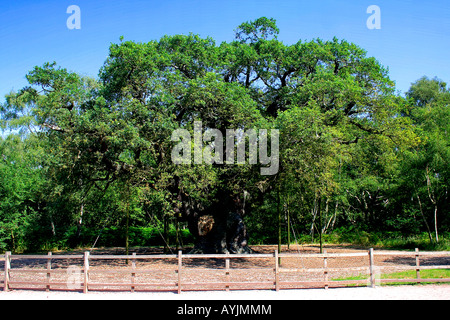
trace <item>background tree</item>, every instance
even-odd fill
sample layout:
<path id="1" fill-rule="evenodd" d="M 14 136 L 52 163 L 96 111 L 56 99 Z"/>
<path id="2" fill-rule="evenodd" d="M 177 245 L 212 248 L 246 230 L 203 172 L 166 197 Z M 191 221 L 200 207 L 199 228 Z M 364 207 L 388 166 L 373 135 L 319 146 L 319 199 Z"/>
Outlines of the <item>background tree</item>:
<path id="1" fill-rule="evenodd" d="M 424 77 L 414 82 L 407 93 L 410 103 L 409 113 L 415 124 L 422 143 L 418 148 L 410 150 L 407 154 L 402 173 L 412 182 L 411 190 L 412 198 L 416 198 L 419 210 L 431 239 L 430 224 L 434 230 L 434 240 L 439 243 L 438 226 L 439 215 L 443 220 L 448 221 L 448 197 L 449 177 L 450 141 L 448 136 L 450 115 L 450 92 L 446 83 L 436 78 L 430 79 Z"/>

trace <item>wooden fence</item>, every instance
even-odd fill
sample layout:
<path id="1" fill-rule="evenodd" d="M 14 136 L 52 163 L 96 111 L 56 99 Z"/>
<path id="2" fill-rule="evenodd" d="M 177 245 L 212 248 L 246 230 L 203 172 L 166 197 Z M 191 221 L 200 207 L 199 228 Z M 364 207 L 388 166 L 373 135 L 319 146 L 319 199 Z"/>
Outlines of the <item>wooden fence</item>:
<path id="1" fill-rule="evenodd" d="M 0 284 L 4 291 L 20 289 L 79 291 L 86 293 L 91 290 L 98 291 L 172 291 L 177 292 L 197 290 L 206 290 L 269 289 L 273 290 L 321 287 L 340 287 L 352 285 L 374 287 L 379 284 L 389 282 L 450 282 L 450 278 L 427 279 L 421 278 L 420 271 L 428 269 L 450 269 L 450 252 L 410 252 L 370 251 L 347 253 L 328 253 L 318 254 L 280 253 L 276 251 L 272 254 L 215 254 L 195 255 L 178 253 L 170 255 L 96 255 L 85 252 L 84 254 L 60 255 L 49 253 L 45 255 L 17 255 L 6 252 L 0 261 L 3 266 L 0 273 L 3 279 Z M 380 276 L 384 270 L 392 271 L 415 270 L 417 276 L 413 279 L 385 279 Z M 345 280 L 347 274 L 358 274 L 362 280 Z"/>

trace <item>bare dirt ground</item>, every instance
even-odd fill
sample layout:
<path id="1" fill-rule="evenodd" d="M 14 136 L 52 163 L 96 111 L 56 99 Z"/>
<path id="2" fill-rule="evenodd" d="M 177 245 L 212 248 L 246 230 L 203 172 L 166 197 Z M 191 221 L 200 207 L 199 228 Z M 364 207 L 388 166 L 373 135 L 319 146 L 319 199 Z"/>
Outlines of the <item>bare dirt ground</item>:
<path id="1" fill-rule="evenodd" d="M 353 299 L 384 299 L 408 299 L 414 297 L 418 299 L 450 299 L 450 285 L 417 285 L 413 286 L 363 288 L 282 290 L 278 292 L 266 291 L 253 291 L 249 293 L 242 291 L 220 292 L 190 292 L 182 294 L 183 299 L 202 299 L 216 296 L 220 299 L 240 299 L 242 296 L 247 299 L 256 297 L 272 299 L 330 299 Z M 256 259 L 238 258 L 231 259 L 229 276 L 225 277 L 225 261 L 221 259 L 183 259 L 183 281 L 201 288 L 204 282 L 274 282 L 274 258 L 260 258 Z M 291 245 L 289 250 L 283 245 L 282 252 L 296 253 L 294 258 L 282 258 L 280 267 L 287 269 L 292 268 L 306 270 L 317 269 L 316 272 L 280 273 L 280 282 L 323 280 L 323 258 L 304 258 L 301 254 L 319 253 L 319 247 L 315 245 Z M 179 298 L 171 293 L 154 292 L 114 293 L 98 293 L 94 292 L 81 296 L 76 292 L 47 292 L 23 291 L 21 286 L 17 285 L 14 291 L 0 295 L 0 299 L 17 298 L 34 299 L 63 299 L 68 296 L 72 299 L 95 299 L 101 297 L 108 299 L 162 299 Z M 148 284 L 164 283 L 171 284 L 162 289 L 176 291 L 177 273 L 177 258 L 172 259 L 148 259 L 136 261 L 136 270 L 156 270 L 151 272 L 136 273 L 134 282 Z M 131 266 L 123 259 L 91 259 L 90 264 L 90 274 L 89 283 L 130 283 L 130 273 L 126 272 Z M 327 258 L 327 267 L 339 269 L 328 273 L 329 280 L 359 275 L 368 276 L 369 257 L 369 256 Z M 69 280 L 82 283 L 82 274 L 75 271 L 82 268 L 83 259 L 53 259 L 52 269 L 62 271 L 53 275 L 51 281 L 65 283 Z M 386 255 L 375 255 L 375 265 L 387 267 L 415 266 L 415 256 Z M 30 259 L 20 260 L 13 259 L 10 266 L 15 270 L 44 270 L 47 266 L 47 261 Z M 348 245 L 325 245 L 326 253 L 367 253 L 369 249 Z M 28 273 L 12 272 L 11 281 L 45 281 L 46 273 Z M 450 266 L 450 256 L 441 256 L 421 257 L 420 266 L 435 265 Z M 91 251 L 91 255 L 125 255 L 125 248 L 99 248 Z M 162 248 L 133 248 L 129 251 L 138 255 L 162 254 Z M 278 246 L 252 246 L 255 253 L 272 254 Z M 85 250 L 75 250 L 68 252 L 53 252 L 54 257 L 61 254 L 82 254 Z M 94 272 L 112 268 L 125 272 L 99 273 Z M 0 279 L 3 279 L 3 262 L 0 260 Z M 148 289 L 157 290 L 161 288 L 153 287 L 138 287 L 146 292 Z M 65 286 L 52 286 L 52 288 L 68 291 Z M 105 290 L 118 289 L 117 287 L 98 287 Z M 68 274 L 63 270 L 71 270 L 76 273 Z M 361 267 L 355 271 L 348 269 L 354 267 Z M 120 287 L 124 290 L 129 290 L 129 287 Z M 182 252 L 189 252 L 188 248 Z M 385 251 L 375 250 L 380 253 Z"/>

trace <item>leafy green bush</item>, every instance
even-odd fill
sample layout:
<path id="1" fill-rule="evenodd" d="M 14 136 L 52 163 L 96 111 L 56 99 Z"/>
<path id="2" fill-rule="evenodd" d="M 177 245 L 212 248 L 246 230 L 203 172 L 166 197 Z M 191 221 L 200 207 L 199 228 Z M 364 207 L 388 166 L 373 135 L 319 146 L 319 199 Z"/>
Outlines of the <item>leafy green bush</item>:
<path id="1" fill-rule="evenodd" d="M 111 227 L 102 229 L 82 227 L 80 231 L 75 225 L 67 229 L 60 237 L 47 237 L 38 241 L 39 234 L 37 233 L 31 236 L 28 240 L 26 246 L 26 251 L 31 252 L 62 250 L 79 247 L 94 247 L 125 247 L 126 235 L 126 227 Z M 129 246 L 133 247 L 160 246 L 164 246 L 167 239 L 163 239 L 163 231 L 156 227 L 151 226 L 149 227 L 129 227 Z M 179 241 L 185 245 L 193 243 L 194 240 L 188 229 L 180 229 L 178 236 Z M 175 227 L 171 225 L 168 234 L 168 240 L 170 245 L 175 246 L 177 237 Z"/>

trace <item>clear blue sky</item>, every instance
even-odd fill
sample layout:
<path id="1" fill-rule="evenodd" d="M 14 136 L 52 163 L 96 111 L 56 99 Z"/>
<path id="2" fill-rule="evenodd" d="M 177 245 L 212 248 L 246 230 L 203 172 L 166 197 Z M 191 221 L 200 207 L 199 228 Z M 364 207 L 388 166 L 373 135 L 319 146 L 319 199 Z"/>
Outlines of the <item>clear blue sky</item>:
<path id="1" fill-rule="evenodd" d="M 397 84 L 398 91 L 406 92 L 412 82 L 423 76 L 438 77 L 445 81 L 450 82 L 450 0 L 398 0 L 394 1 L 380 0 L 240 0 L 148 0 L 45 0 L 41 1 L 27 0 L 0 0 L 0 102 L 4 101 L 4 95 L 13 89 L 18 90 L 27 84 L 25 75 L 35 66 L 51 60 L 72 71 L 95 77 L 107 56 L 110 43 L 117 43 L 122 34 L 126 40 L 145 42 L 162 37 L 166 34 L 186 34 L 190 32 L 214 38 L 218 42 L 234 40 L 234 30 L 240 23 L 264 16 L 275 18 L 280 29 L 279 39 L 287 44 L 319 37 L 326 40 L 335 36 L 356 43 L 390 69 L 390 76 Z M 69 30 L 65 24 L 69 16 L 66 12 L 68 5 L 78 5 L 81 10 L 81 30 Z M 365 25 L 370 15 L 365 12 L 372 3 L 381 8 L 381 30 L 369 30 Z"/>

